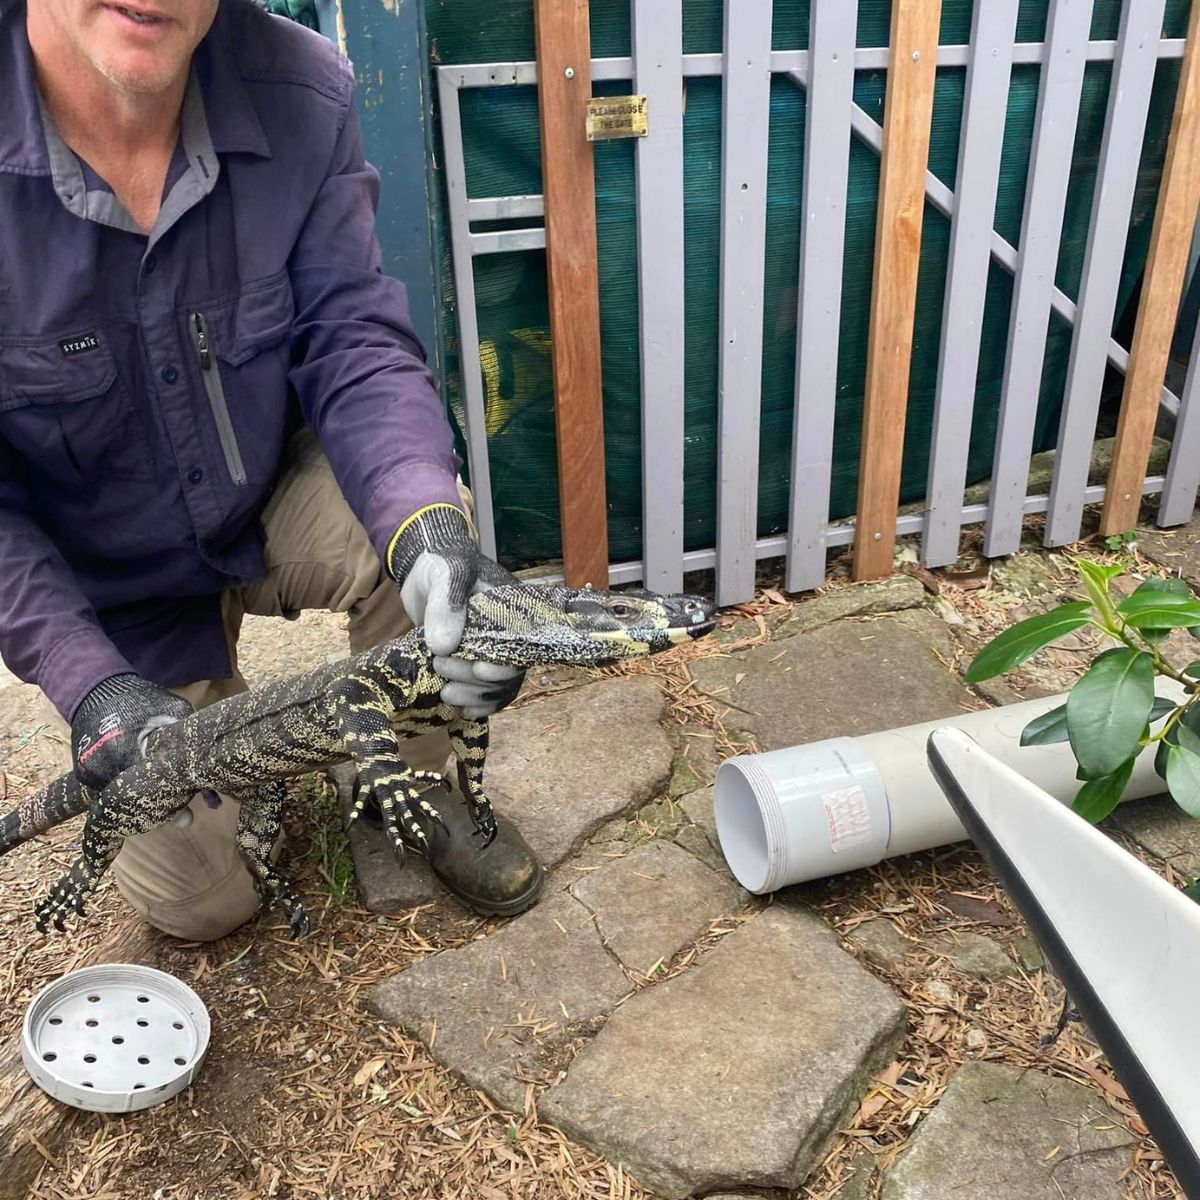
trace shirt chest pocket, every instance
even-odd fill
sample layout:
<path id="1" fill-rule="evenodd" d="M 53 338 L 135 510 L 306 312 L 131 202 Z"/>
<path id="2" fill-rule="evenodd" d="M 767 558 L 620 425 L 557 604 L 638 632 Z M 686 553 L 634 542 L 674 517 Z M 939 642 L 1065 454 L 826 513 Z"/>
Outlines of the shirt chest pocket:
<path id="1" fill-rule="evenodd" d="M 194 352 L 196 366 L 230 480 L 239 486 L 271 474 L 275 469 L 286 418 L 287 377 L 290 364 L 290 335 L 295 307 L 289 282 L 285 275 L 244 293 L 236 302 L 192 308 L 186 312 L 187 333 Z"/>
<path id="2" fill-rule="evenodd" d="M 41 481 L 72 488 L 88 482 L 114 478 L 145 478 L 153 475 L 153 461 L 142 424 L 119 375 L 112 351 L 103 334 L 90 333 L 63 338 L 0 341 L 0 435 L 28 462 Z"/>

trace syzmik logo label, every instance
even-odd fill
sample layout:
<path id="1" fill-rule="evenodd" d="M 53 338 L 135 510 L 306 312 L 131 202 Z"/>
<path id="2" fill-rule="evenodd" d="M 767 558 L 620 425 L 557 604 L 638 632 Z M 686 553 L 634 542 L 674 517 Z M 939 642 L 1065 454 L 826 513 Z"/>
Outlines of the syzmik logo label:
<path id="1" fill-rule="evenodd" d="M 97 334 L 90 333 L 79 337 L 60 341 L 59 346 L 63 355 L 68 358 L 99 348 L 100 344 Z"/>

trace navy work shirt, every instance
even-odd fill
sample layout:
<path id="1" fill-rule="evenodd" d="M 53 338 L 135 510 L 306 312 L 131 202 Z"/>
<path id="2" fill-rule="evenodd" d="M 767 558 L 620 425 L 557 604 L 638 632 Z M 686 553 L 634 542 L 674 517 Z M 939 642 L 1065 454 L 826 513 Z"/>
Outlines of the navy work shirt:
<path id="1" fill-rule="evenodd" d="M 382 275 L 374 222 L 379 176 L 365 161 L 352 101 L 352 68 L 326 39 L 242 0 L 222 0 L 212 29 L 196 53 L 159 217 L 147 237 L 103 181 L 61 141 L 39 100 L 26 32 L 24 2 L 0 0 L 0 417 L 0 657 L 17 676 L 39 685 L 65 717 L 97 682 L 130 669 L 166 686 L 230 674 L 220 615 L 220 592 L 264 575 L 259 515 L 273 487 L 286 438 L 303 422 L 315 429 L 344 494 L 381 555 L 402 520 L 429 502 L 459 503 L 451 432 L 408 315 L 403 285 Z"/>

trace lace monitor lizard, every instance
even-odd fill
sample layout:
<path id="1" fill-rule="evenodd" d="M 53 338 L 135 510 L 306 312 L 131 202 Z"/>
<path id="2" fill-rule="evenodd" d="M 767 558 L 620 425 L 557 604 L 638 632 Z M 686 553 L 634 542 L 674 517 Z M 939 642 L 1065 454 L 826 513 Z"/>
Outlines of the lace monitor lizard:
<path id="1" fill-rule="evenodd" d="M 495 836 L 495 821 L 482 783 L 488 738 L 487 720 L 471 720 L 439 699 L 441 685 L 419 628 L 403 636 L 334 664 L 224 700 L 145 734 L 143 759 L 110 782 L 98 795 L 65 774 L 0 820 L 0 854 L 86 809 L 80 856 L 36 908 L 37 928 L 62 930 L 68 913 L 84 914 L 84 905 L 126 839 L 168 821 L 199 791 L 212 788 L 240 801 L 237 839 L 263 899 L 278 902 L 295 937 L 308 930 L 308 920 L 300 900 L 268 858 L 281 827 L 284 779 L 353 758 L 361 784 L 351 821 L 373 794 L 398 858 L 403 862 L 402 828 L 418 848 L 428 843 L 414 810 L 440 822 L 438 811 L 422 794 L 443 780 L 436 773 L 412 771 L 402 759 L 401 738 L 446 726 L 461 788 L 483 847 Z M 701 597 L 510 584 L 472 595 L 459 657 L 527 668 L 545 664 L 603 666 L 657 652 L 708 633 L 714 626 L 713 604 Z"/>

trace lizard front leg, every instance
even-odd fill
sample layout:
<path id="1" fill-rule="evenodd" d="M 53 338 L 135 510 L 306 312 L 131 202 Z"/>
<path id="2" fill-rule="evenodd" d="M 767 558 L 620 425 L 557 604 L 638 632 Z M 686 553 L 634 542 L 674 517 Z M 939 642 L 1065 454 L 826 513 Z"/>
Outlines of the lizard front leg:
<path id="1" fill-rule="evenodd" d="M 493 841 L 497 832 L 493 808 L 483 789 L 483 777 L 489 738 L 489 728 L 486 719 L 473 720 L 461 715 L 447 725 L 452 749 L 456 759 L 459 784 L 469 806 L 476 832 L 482 836 L 484 848 Z"/>
<path id="2" fill-rule="evenodd" d="M 344 748 L 355 760 L 359 770 L 360 798 L 372 793 L 380 807 L 383 823 L 399 862 L 405 860 L 401 826 L 408 837 L 423 853 L 428 853 L 428 838 L 414 815 L 418 810 L 430 819 L 444 825 L 439 811 L 423 797 L 422 778 L 426 773 L 413 771 L 402 758 L 398 735 L 390 724 L 390 713 L 399 705 L 368 677 L 355 675 L 345 681 L 335 700 L 335 712 Z"/>

